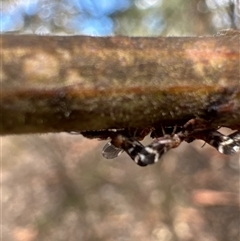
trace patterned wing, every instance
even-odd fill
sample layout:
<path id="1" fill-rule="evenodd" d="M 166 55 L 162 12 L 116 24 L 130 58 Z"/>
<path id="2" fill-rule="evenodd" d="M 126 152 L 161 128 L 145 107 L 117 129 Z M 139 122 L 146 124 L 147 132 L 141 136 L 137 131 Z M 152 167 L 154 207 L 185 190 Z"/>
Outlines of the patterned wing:
<path id="1" fill-rule="evenodd" d="M 103 147 L 102 154 L 106 159 L 111 159 L 115 158 L 121 154 L 124 151 L 128 154 L 133 161 L 140 166 L 144 166 L 148 165 L 144 163 L 138 158 L 139 153 L 141 152 L 144 147 L 139 141 L 134 138 L 130 138 L 122 135 L 117 135 L 109 142 Z"/>
<path id="2" fill-rule="evenodd" d="M 231 141 L 227 141 L 229 142 L 229 145 L 227 145 L 227 142 L 226 145 L 224 145 L 225 143 L 223 143 L 223 147 L 224 146 L 225 146 L 223 154 L 232 155 L 238 153 L 240 150 L 240 131 L 237 131 L 227 136 Z"/>
<path id="3" fill-rule="evenodd" d="M 238 131 L 235 132 L 229 135 L 224 135 L 221 133 L 217 131 L 214 131 L 210 133 L 206 141 L 209 144 L 219 151 L 221 153 L 227 155 L 233 155 L 239 152 L 240 150 L 240 132 Z"/>
<path id="4" fill-rule="evenodd" d="M 139 162 L 141 162 L 147 165 L 150 164 L 156 163 L 162 156 L 164 154 L 171 149 L 176 147 L 180 145 L 181 141 L 182 141 L 177 134 L 173 134 L 175 135 L 166 135 L 162 137 L 157 138 L 150 144 L 143 148 L 142 149 L 139 153 L 136 158 L 140 159 L 139 160 Z"/>
<path id="5" fill-rule="evenodd" d="M 122 147 L 126 153 L 130 156 L 133 161 L 140 166 L 147 166 L 148 164 L 142 161 L 142 158 L 140 158 L 141 153 L 144 149 L 145 148 L 140 142 L 135 139 L 131 138 L 126 138 L 124 142 L 122 143 Z"/>

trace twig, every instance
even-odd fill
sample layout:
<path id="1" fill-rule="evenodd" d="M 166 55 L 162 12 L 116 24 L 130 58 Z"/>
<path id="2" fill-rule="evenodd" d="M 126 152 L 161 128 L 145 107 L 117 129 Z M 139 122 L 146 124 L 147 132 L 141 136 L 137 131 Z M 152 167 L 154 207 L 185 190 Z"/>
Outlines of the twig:
<path id="1" fill-rule="evenodd" d="M 1 35 L 1 49 L 0 53 L 2 61 L 1 76 L 2 82 L 0 111 L 1 115 L 1 127 L 0 134 L 46 133 L 51 132 L 93 130 L 115 128 L 156 126 L 160 123 L 169 123 L 174 124 L 183 123 L 193 117 L 200 116 L 211 120 L 211 126 L 227 126 L 240 129 L 240 33 L 236 31 L 222 35 L 209 37 L 188 37 L 142 38 L 116 37 L 97 38 L 80 36 L 43 36 Z"/>

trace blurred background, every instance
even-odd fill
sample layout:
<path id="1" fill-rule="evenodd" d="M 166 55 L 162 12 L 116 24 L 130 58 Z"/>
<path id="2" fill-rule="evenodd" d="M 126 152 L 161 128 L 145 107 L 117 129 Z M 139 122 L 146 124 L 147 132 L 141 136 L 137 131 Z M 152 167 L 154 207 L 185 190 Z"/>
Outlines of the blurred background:
<path id="1" fill-rule="evenodd" d="M 63 35 L 76 34 L 96 36 L 117 35 L 139 36 L 180 35 L 203 35 L 215 33 L 219 30 L 229 28 L 240 28 L 240 11 L 239 0 L 138 0 L 48 0 L 1 0 L 1 32 L 15 32 L 29 34 L 59 34 Z"/>
<path id="2" fill-rule="evenodd" d="M 159 163 L 143 168 L 135 165 L 125 153 L 113 160 L 105 160 L 100 153 L 106 141 L 90 140 L 79 135 L 61 134 L 6 136 L 1 138 L 1 240 L 12 241 L 64 240 L 111 241 L 115 240 L 120 241 L 134 240 L 143 241 L 234 241 L 240 238 L 239 189 L 240 185 L 239 170 L 239 155 L 227 156 L 220 154 L 213 148 L 201 141 L 195 141 L 191 144 L 183 143 L 177 148 L 166 153 Z M 50 35 L 72 35 L 111 36 L 119 35 L 136 36 L 195 36 L 216 34 L 219 30 L 229 28 L 240 29 L 240 5 L 239 0 L 118 0 L 51 0 L 1 0 L 1 33 L 8 33 Z M 230 129 L 220 129 L 225 133 L 231 133 Z M 151 138 L 146 138 L 145 143 L 149 143 Z"/>

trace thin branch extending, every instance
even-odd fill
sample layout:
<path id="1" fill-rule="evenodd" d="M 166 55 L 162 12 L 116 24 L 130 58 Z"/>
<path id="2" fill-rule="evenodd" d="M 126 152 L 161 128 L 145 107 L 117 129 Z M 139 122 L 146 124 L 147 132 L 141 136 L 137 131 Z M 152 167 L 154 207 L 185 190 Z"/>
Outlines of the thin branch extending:
<path id="1" fill-rule="evenodd" d="M 161 123 L 182 123 L 195 116 L 200 116 L 212 120 L 211 124 L 215 126 L 221 126 L 240 127 L 240 32 L 234 31 L 222 35 L 210 37 L 188 37 L 142 38 L 116 37 L 97 38 L 80 36 L 41 36 L 3 35 L 0 40 L 3 48 L 0 52 L 3 64 L 2 68 L 1 117 L 1 134 L 41 133 L 54 132 L 92 130 L 114 128 L 155 126 Z"/>

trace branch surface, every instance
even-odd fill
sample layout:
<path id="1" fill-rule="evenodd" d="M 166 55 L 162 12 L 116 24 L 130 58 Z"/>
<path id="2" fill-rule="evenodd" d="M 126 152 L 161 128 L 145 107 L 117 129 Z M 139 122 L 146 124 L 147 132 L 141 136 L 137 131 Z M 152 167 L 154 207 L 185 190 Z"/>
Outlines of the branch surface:
<path id="1" fill-rule="evenodd" d="M 2 64 L 1 73 L 1 127 L 0 134 L 46 133 L 51 132 L 94 130 L 114 128 L 156 126 L 162 123 L 173 125 L 183 123 L 194 117 L 199 116 L 211 120 L 211 126 L 228 126 L 234 128 L 240 128 L 240 35 L 238 31 L 231 31 L 218 36 L 200 37 L 157 37 L 150 38 L 110 37 L 98 38 L 82 36 L 50 36 L 2 35 L 0 52 Z"/>

